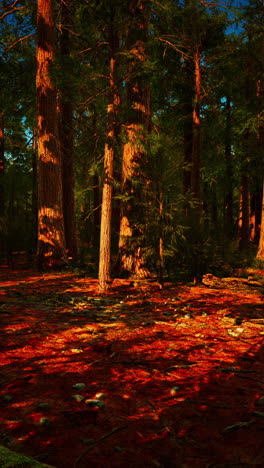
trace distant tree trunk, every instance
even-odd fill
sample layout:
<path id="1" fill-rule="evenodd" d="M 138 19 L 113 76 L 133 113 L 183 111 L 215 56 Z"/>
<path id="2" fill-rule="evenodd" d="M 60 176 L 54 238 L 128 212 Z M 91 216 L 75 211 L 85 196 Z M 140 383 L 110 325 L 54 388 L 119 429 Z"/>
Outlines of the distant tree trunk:
<path id="1" fill-rule="evenodd" d="M 97 171 L 93 176 L 92 187 L 93 185 L 93 220 L 92 239 L 92 243 L 95 248 L 96 252 L 96 259 L 98 256 L 98 252 L 100 240 L 100 202 L 101 204 L 100 195 L 100 179 Z M 93 132 L 95 139 L 95 148 L 94 152 L 95 154 L 93 160 L 95 165 L 97 161 L 97 154 L 96 150 L 98 134 L 97 136 L 98 131 L 97 126 L 97 121 L 98 119 L 96 105 L 93 108 L 93 120 L 92 118 L 93 126 Z"/>
<path id="2" fill-rule="evenodd" d="M 201 71 L 200 60 L 201 62 L 200 44 L 195 47 L 194 57 L 195 79 L 194 108 L 193 106 L 193 132 L 192 155 L 191 185 L 191 190 L 193 195 L 195 199 L 200 200 L 200 168 L 201 164 L 200 147 L 200 129 L 201 125 L 200 112 L 201 90 Z"/>
<path id="3" fill-rule="evenodd" d="M 38 234 L 38 203 L 37 196 L 38 190 L 37 157 L 37 145 L 36 130 L 34 130 L 32 144 L 32 174 L 33 178 L 32 183 L 32 202 L 31 200 L 32 208 L 32 212 L 34 223 L 34 227 L 33 244 L 34 252 L 36 251 Z"/>
<path id="4" fill-rule="evenodd" d="M 161 184 L 159 184 L 159 280 L 160 288 L 163 288 L 164 284 L 164 199 Z"/>
<path id="5" fill-rule="evenodd" d="M 140 199 L 140 192 L 135 186 L 135 179 L 138 184 L 143 181 L 142 165 L 146 158 L 144 144 L 151 126 L 150 88 L 137 73 L 138 68 L 142 68 L 146 59 L 145 41 L 147 36 L 148 27 L 145 0 L 140 0 L 136 3 L 131 1 L 130 6 L 131 16 L 135 18 L 135 22 L 129 25 L 127 41 L 127 48 L 130 55 L 128 62 L 127 98 L 128 104 L 128 121 L 125 127 L 125 133 L 126 141 L 123 149 L 121 189 L 123 196 L 127 198 L 127 201 L 122 201 L 120 209 L 121 213 L 119 248 L 120 265 L 121 271 L 130 276 L 145 277 L 150 275 L 144 264 L 142 254 L 141 229 L 135 227 L 134 221 L 136 210 L 138 215 L 138 207 L 134 206 Z"/>
<path id="6" fill-rule="evenodd" d="M 226 185 L 227 189 L 224 196 L 224 224 L 225 232 L 232 234 L 233 230 L 234 221 L 233 212 L 233 166 L 231 148 L 231 100 L 229 96 L 227 96 L 226 101 L 226 115 L 225 138 L 225 153 L 226 175 Z"/>
<path id="7" fill-rule="evenodd" d="M 0 217 L 4 215 L 5 203 L 4 182 L 5 163 L 4 146 L 4 137 L 5 139 L 4 132 L 4 112 L 0 113 Z"/>
<path id="8" fill-rule="evenodd" d="M 107 292 L 111 286 L 111 231 L 112 209 L 113 173 L 114 175 L 114 163 L 115 145 L 117 129 L 117 110 L 120 102 L 116 82 L 116 67 L 117 61 L 116 56 L 119 41 L 117 35 L 114 30 L 114 19 L 111 25 L 109 36 L 110 54 L 109 98 L 107 113 L 108 122 L 107 123 L 107 136 L 104 155 L 104 176 L 102 198 L 100 241 L 99 268 L 99 289 L 101 293 Z"/>
<path id="9" fill-rule="evenodd" d="M 59 130 L 61 155 L 62 159 L 62 175 L 63 197 L 63 209 L 65 236 L 67 255 L 75 260 L 78 256 L 78 249 L 74 190 L 75 185 L 74 162 L 73 124 L 72 86 L 66 70 L 60 92 L 59 108 L 60 120 Z M 62 61 L 66 59 L 70 56 L 70 40 L 68 27 L 72 24 L 73 6 L 72 2 L 61 2 L 61 19 L 62 27 L 60 41 L 60 51 L 62 62 L 62 67 L 66 66 Z"/>
<path id="10" fill-rule="evenodd" d="M 186 195 L 191 193 L 191 177 L 192 157 L 193 135 L 193 120 L 194 76 L 194 69 L 192 60 L 183 59 L 182 76 L 182 80 L 183 80 L 181 97 L 182 101 L 183 125 L 183 194 Z M 185 207 L 185 214 L 188 214 L 189 208 L 186 202 Z"/>
<path id="11" fill-rule="evenodd" d="M 54 61 L 55 38 L 54 33 L 54 27 L 52 13 L 52 0 L 38 0 L 37 5 L 37 72 L 36 76 L 37 104 L 38 146 L 38 237 L 36 262 L 39 269 L 47 269 L 67 263 L 64 230 L 63 216 L 62 193 L 61 164 L 58 137 L 57 106 L 56 101 L 57 93 L 50 77 L 50 69 Z"/>
<path id="12" fill-rule="evenodd" d="M 264 184 L 263 182 L 262 201 L 262 212 L 261 219 L 260 232 L 260 236 L 258 250 L 256 258 L 260 260 L 264 261 Z"/>
<path id="13" fill-rule="evenodd" d="M 240 207 L 239 230 L 239 249 L 244 250 L 248 248 L 249 244 L 249 177 L 246 175 L 242 175 L 241 179 L 240 196 Z"/>
<path id="14" fill-rule="evenodd" d="M 254 192 L 250 194 L 250 229 L 249 240 L 254 243 L 258 244 L 259 240 L 260 230 L 261 221 L 262 203 L 262 186 L 261 188 L 257 188 Z"/>
<path id="15" fill-rule="evenodd" d="M 191 115 L 192 111 L 192 107 L 190 104 L 189 109 L 189 115 L 185 116 L 184 130 L 183 128 L 184 136 L 183 134 L 184 142 L 184 149 L 183 170 L 183 191 L 185 195 L 191 192 L 191 171 L 192 157 L 193 135 L 193 128 Z"/>

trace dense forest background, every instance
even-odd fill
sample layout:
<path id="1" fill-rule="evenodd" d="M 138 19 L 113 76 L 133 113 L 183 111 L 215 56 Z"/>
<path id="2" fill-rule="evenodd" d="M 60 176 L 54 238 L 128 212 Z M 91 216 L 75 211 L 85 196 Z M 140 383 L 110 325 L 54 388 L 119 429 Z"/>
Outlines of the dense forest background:
<path id="1" fill-rule="evenodd" d="M 0 262 L 15 265 L 19 251 L 26 253 L 28 261 L 42 270 L 69 265 L 86 268 L 90 273 L 99 274 L 100 291 L 108 291 L 114 276 L 139 277 L 158 276 L 161 285 L 167 276 L 198 281 L 207 271 L 218 275 L 231 274 L 250 257 L 264 261 L 263 207 L 264 75 L 264 10 L 262 0 L 238 3 L 191 0 L 179 1 L 117 0 L 5 1 L 1 9 L 0 202 Z"/>

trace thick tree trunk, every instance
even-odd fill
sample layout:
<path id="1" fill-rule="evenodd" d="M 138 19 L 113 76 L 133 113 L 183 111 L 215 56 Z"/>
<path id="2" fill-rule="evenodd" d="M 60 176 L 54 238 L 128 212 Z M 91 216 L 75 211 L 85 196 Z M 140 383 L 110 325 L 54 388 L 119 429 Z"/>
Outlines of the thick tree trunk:
<path id="1" fill-rule="evenodd" d="M 2 113 L 4 112 L 0 113 L 0 217 L 4 216 L 5 204 L 4 181 L 5 164 L 4 145 L 4 113 Z"/>
<path id="2" fill-rule="evenodd" d="M 99 268 L 99 273 L 98 277 L 99 281 L 99 289 L 101 293 L 107 292 L 111 286 L 111 232 L 112 210 L 112 200 L 113 184 L 115 144 L 117 129 L 117 113 L 120 102 L 116 82 L 116 55 L 118 48 L 118 38 L 114 31 L 114 24 L 113 24 L 109 35 L 110 39 L 111 54 L 110 59 L 109 102 L 107 112 L 108 121 L 107 136 L 105 147 L 104 160 L 104 176 L 102 198 L 100 241 Z"/>
<path id="3" fill-rule="evenodd" d="M 74 189 L 75 185 L 74 162 L 73 122 L 72 90 L 70 80 L 67 76 L 67 69 L 61 86 L 59 107 L 60 121 L 59 130 L 61 155 L 62 159 L 62 175 L 63 197 L 63 209 L 65 236 L 67 255 L 71 258 L 76 259 L 78 255 L 77 229 L 76 225 L 75 202 Z M 70 40 L 68 28 L 72 23 L 73 6 L 71 0 L 66 3 L 61 2 L 61 20 L 62 26 L 60 42 L 60 52 L 62 61 L 70 55 Z"/>
<path id="4" fill-rule="evenodd" d="M 261 219 L 260 232 L 260 236 L 258 250 L 256 258 L 260 260 L 264 261 L 264 185 L 263 183 L 262 201 L 262 212 Z"/>
<path id="5" fill-rule="evenodd" d="M 55 39 L 54 34 L 54 27 L 52 13 L 52 0 L 38 0 L 37 7 L 37 72 L 36 76 L 37 104 L 38 146 L 38 237 L 36 262 L 39 269 L 47 269 L 67 263 L 64 231 L 62 197 L 61 163 L 58 139 L 57 105 L 56 103 L 57 93 L 50 77 L 50 70 L 54 60 Z"/>
<path id="6" fill-rule="evenodd" d="M 200 52 L 200 47 L 198 44 L 195 49 L 194 57 L 195 79 L 194 108 L 193 106 L 193 132 L 192 155 L 191 185 L 191 191 L 195 199 L 200 200 L 200 167 L 201 163 L 200 150 L 200 129 L 201 125 L 200 112 L 201 90 L 201 72 L 200 59 L 201 61 Z"/>
<path id="7" fill-rule="evenodd" d="M 143 67 L 146 59 L 145 41 L 147 36 L 147 18 L 145 0 L 139 0 L 135 6 L 134 2 L 130 2 L 130 7 L 131 15 L 135 17 L 136 24 L 130 24 L 127 40 L 127 48 L 130 55 L 128 66 L 127 98 L 128 104 L 128 121 L 125 127 L 125 133 L 126 141 L 123 149 L 121 190 L 123 195 L 128 201 L 121 201 L 120 212 L 121 219 L 120 226 L 119 249 L 120 268 L 121 272 L 130 276 L 145 277 L 150 275 L 144 264 L 142 253 L 142 244 L 140 238 L 142 234 L 139 229 L 135 228 L 134 223 L 135 209 L 138 217 L 138 211 L 137 207 L 132 205 L 140 200 L 140 190 L 136 190 L 135 181 L 139 184 L 143 182 L 142 166 L 146 158 L 144 146 L 151 127 L 151 116 L 150 89 L 148 85 L 140 79 L 137 73 L 137 69 Z"/>

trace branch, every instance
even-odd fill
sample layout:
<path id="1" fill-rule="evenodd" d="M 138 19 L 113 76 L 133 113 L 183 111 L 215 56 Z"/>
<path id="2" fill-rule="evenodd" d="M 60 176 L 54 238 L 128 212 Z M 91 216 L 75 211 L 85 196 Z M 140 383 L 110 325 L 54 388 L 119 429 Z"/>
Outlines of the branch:
<path id="1" fill-rule="evenodd" d="M 75 54 L 78 55 L 79 55 L 85 52 L 97 49 L 99 47 L 102 45 L 109 45 L 109 42 L 108 42 L 102 41 L 104 42 L 101 42 L 92 47 L 90 47 L 81 51 Z"/>
<path id="2" fill-rule="evenodd" d="M 11 9 L 7 11 L 6 11 L 0 18 L 1 23 L 7 15 L 14 13 L 14 12 L 25 8 L 25 6 L 17 7 L 16 8 L 16 4 L 20 1 L 19 0 L 15 0 L 9 7 L 10 9 L 11 7 Z"/>
<path id="3" fill-rule="evenodd" d="M 113 434 L 123 429 L 127 428 L 127 425 L 123 425 L 113 429 L 113 430 L 108 433 L 104 435 L 93 443 L 89 445 L 85 451 L 81 454 L 78 457 L 75 461 L 74 466 L 74 468 L 76 468 L 79 462 L 83 457 L 85 455 L 89 452 L 91 448 L 92 448 L 100 442 L 105 439 L 109 437 Z"/>
<path id="4" fill-rule="evenodd" d="M 4 54 L 5 54 L 11 49 L 14 47 L 20 42 L 31 37 L 35 36 L 36 33 L 32 33 L 28 35 L 21 38 L 20 38 L 11 45 L 6 48 L 8 49 L 5 49 Z"/>
<path id="5" fill-rule="evenodd" d="M 178 52 L 186 59 L 190 58 L 190 56 L 188 55 L 180 49 L 174 44 L 166 39 L 165 39 L 161 37 L 160 37 L 156 39 L 167 44 L 168 45 L 169 45 Z"/>
<path id="6" fill-rule="evenodd" d="M 76 36 L 84 40 L 84 38 L 79 34 L 73 31 L 66 26 L 62 24 L 59 23 L 56 25 L 60 32 L 61 32 L 62 28 L 63 29 L 67 31 L 71 34 Z"/>

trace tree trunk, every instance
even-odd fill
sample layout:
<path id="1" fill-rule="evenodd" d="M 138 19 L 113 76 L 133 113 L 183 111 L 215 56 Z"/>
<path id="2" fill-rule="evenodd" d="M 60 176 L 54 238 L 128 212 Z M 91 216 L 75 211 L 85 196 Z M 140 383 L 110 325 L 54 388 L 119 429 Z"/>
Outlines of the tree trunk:
<path id="1" fill-rule="evenodd" d="M 263 184 L 262 203 L 262 211 L 260 229 L 260 236 L 258 250 L 256 258 L 260 260 L 264 261 L 264 182 Z"/>
<path id="2" fill-rule="evenodd" d="M 186 104 L 187 115 L 185 116 L 183 134 L 184 143 L 183 156 L 183 190 L 184 196 L 191 192 L 191 171 L 192 157 L 193 135 L 193 124 L 191 114 L 192 116 L 192 107 L 191 103 Z"/>
<path id="3" fill-rule="evenodd" d="M 242 175 L 241 179 L 240 196 L 240 207 L 239 230 L 239 249 L 244 250 L 248 248 L 249 244 L 249 177 L 246 175 Z"/>
<path id="4" fill-rule="evenodd" d="M 57 93 L 50 77 L 50 70 L 54 60 L 55 39 L 52 12 L 52 0 L 38 0 L 37 7 L 37 72 L 36 76 L 37 104 L 38 146 L 38 232 L 37 255 L 36 260 L 38 268 L 42 270 L 66 264 L 67 262 L 64 231 L 62 196 L 61 161 L 59 148 L 58 135 L 57 107 L 56 102 Z"/>
<path id="5" fill-rule="evenodd" d="M 201 125 L 200 114 L 201 88 L 201 74 L 200 59 L 201 61 L 200 52 L 200 45 L 196 45 L 194 56 L 195 80 L 194 107 L 193 108 L 193 132 L 192 155 L 192 160 L 191 183 L 191 190 L 193 195 L 195 199 L 200 200 L 200 167 L 201 163 L 200 159 L 200 129 Z"/>
<path id="6" fill-rule="evenodd" d="M 37 247 L 38 231 L 37 232 L 38 224 L 38 194 L 37 196 L 38 190 L 37 157 L 37 145 L 36 130 L 35 128 L 33 133 L 32 148 L 32 177 L 33 175 L 32 184 L 32 198 L 31 202 L 32 206 L 32 214 L 34 230 L 33 239 L 33 251 L 35 252 Z"/>
<path id="7" fill-rule="evenodd" d="M 5 163 L 4 146 L 4 112 L 0 113 L 0 216 L 1 218 L 4 214 L 5 208 L 5 202 L 4 181 Z"/>
<path id="8" fill-rule="evenodd" d="M 257 244 L 259 243 L 260 227 L 261 223 L 262 201 L 262 187 L 257 187 L 255 191 L 254 192 L 250 194 L 250 229 L 249 240 L 254 243 Z"/>
<path id="9" fill-rule="evenodd" d="M 130 55 L 128 66 L 127 98 L 128 104 L 128 121 L 125 127 L 125 133 L 126 141 L 123 149 L 121 191 L 123 196 L 127 201 L 121 201 L 120 212 L 121 219 L 120 226 L 119 249 L 120 266 L 121 272 L 130 276 L 145 277 L 150 275 L 144 264 L 142 253 L 142 244 L 141 240 L 142 232 L 140 228 L 136 228 L 134 222 L 135 212 L 139 217 L 138 208 L 135 204 L 140 200 L 140 189 L 136 189 L 135 183 L 144 185 L 142 167 L 146 157 L 144 146 L 151 126 L 150 87 L 138 77 L 137 69 L 143 68 L 146 60 L 145 40 L 146 40 L 148 27 L 145 0 L 139 0 L 135 6 L 133 1 L 130 5 L 131 16 L 136 19 L 135 24 L 130 24 L 127 39 L 127 48 Z"/>
<path id="10" fill-rule="evenodd" d="M 59 110 L 60 116 L 59 134 L 60 138 L 60 146 L 62 161 L 62 175 L 63 197 L 63 209 L 65 236 L 67 255 L 75 260 L 78 256 L 77 230 L 76 223 L 74 189 L 75 185 L 74 162 L 73 123 L 73 116 L 72 93 L 71 83 L 66 70 L 60 92 Z M 62 26 L 60 42 L 60 52 L 62 61 L 70 56 L 70 40 L 68 28 L 72 23 L 73 6 L 71 0 L 66 3 L 61 2 L 61 20 Z M 64 68 L 64 63 L 61 64 Z"/>
<path id="11" fill-rule="evenodd" d="M 231 234 L 233 233 L 234 218 L 233 215 L 233 165 L 231 149 L 231 101 L 229 96 L 227 96 L 226 101 L 226 116 L 225 139 L 225 153 L 226 175 L 226 185 L 227 189 L 224 196 L 224 224 L 225 232 Z"/>
<path id="12" fill-rule="evenodd" d="M 101 223 L 100 236 L 99 270 L 99 289 L 101 293 L 107 292 L 111 286 L 111 231 L 112 209 L 112 197 L 113 185 L 115 142 L 117 131 L 117 110 L 120 102 L 116 82 L 116 66 L 117 62 L 116 55 L 118 48 L 118 38 L 114 30 L 114 24 L 112 24 L 110 30 L 110 67 L 109 90 L 109 100 L 107 112 L 107 117 L 108 121 L 107 126 L 107 136 L 104 155 L 104 176 L 102 198 Z"/>

